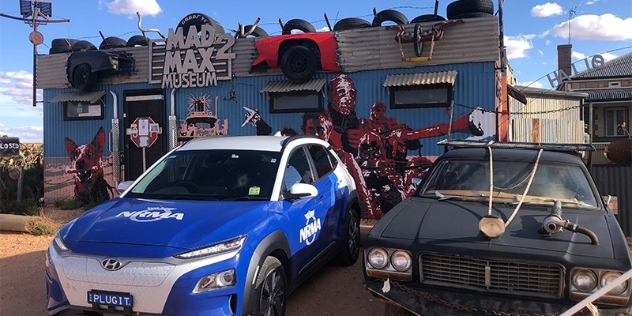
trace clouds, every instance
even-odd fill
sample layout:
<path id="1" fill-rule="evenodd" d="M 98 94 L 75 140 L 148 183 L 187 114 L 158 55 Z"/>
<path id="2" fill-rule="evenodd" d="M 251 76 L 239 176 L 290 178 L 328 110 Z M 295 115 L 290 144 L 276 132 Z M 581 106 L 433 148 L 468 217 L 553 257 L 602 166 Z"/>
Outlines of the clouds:
<path id="1" fill-rule="evenodd" d="M 556 3 L 545 3 L 547 4 L 537 5 L 531 9 L 531 16 L 536 17 L 547 17 L 551 16 L 562 15 L 563 14 L 563 10 L 561 6 Z"/>
<path id="2" fill-rule="evenodd" d="M 125 15 L 135 15 L 137 11 L 142 15 L 155 16 L 162 12 L 161 8 L 155 0 L 115 0 L 107 4 L 109 12 L 116 14 Z"/>
<path id="3" fill-rule="evenodd" d="M 15 137 L 20 137 L 21 142 L 42 142 L 43 137 L 42 118 L 42 105 L 38 103 L 37 107 L 32 107 L 32 74 L 26 71 L 10 71 L 6 72 L 0 71 L 0 114 L 0 134 Z M 40 89 L 37 92 L 37 100 L 42 100 L 42 93 Z"/>
<path id="4" fill-rule="evenodd" d="M 9 127 L 6 126 L 2 123 L 0 123 L 0 136 L 19 137 L 20 143 L 41 143 L 43 139 L 43 126 L 31 126 Z"/>
<path id="5" fill-rule="evenodd" d="M 521 34 L 517 36 L 505 36 L 504 39 L 508 59 L 517 59 L 526 57 L 526 52 L 534 47 L 530 40 L 536 37 L 532 34 L 523 35 Z"/>
<path id="6" fill-rule="evenodd" d="M 570 33 L 572 39 L 589 40 L 598 40 L 621 41 L 632 39 L 632 18 L 621 19 L 611 13 L 600 15 L 584 15 L 578 16 L 569 21 L 558 24 L 546 33 L 557 37 L 568 38 L 570 24 Z"/>
<path id="7" fill-rule="evenodd" d="M 12 71 L 6 72 L 0 71 L 0 95 L 8 97 L 16 103 L 22 105 L 32 105 L 32 83 L 33 77 L 31 73 L 22 70 L 16 72 Z M 41 89 L 37 91 L 37 99 L 41 101 L 42 99 L 42 92 Z"/>

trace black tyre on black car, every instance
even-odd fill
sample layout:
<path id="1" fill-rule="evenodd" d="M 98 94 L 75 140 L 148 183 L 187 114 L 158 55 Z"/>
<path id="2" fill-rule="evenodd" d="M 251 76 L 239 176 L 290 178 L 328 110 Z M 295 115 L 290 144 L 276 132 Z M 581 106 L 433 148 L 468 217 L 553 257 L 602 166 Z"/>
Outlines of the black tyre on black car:
<path id="1" fill-rule="evenodd" d="M 97 74 L 92 72 L 89 64 L 79 64 L 74 69 L 71 82 L 72 86 L 82 91 L 92 91 L 96 84 L 97 80 Z"/>

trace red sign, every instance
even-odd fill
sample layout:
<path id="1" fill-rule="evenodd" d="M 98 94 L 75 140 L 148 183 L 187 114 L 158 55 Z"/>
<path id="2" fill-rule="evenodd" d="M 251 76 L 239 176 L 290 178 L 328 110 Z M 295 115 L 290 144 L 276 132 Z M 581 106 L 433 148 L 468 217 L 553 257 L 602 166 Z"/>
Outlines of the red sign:
<path id="1" fill-rule="evenodd" d="M 131 141 L 139 148 L 151 147 L 157 139 L 158 135 L 162 133 L 162 129 L 157 122 L 156 124 L 151 117 L 137 117 L 126 130 L 126 134 L 130 136 Z"/>

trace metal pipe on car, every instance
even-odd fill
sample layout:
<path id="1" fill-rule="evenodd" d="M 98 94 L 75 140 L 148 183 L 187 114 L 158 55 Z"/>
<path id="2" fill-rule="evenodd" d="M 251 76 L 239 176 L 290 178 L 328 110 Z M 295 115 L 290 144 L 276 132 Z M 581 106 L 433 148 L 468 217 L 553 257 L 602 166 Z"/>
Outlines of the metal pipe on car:
<path id="1" fill-rule="evenodd" d="M 563 220 L 561 216 L 562 214 L 561 202 L 558 200 L 556 200 L 550 214 L 544 219 L 543 224 L 543 229 L 545 233 L 551 234 L 558 233 L 565 229 L 573 232 L 577 232 L 583 234 L 587 236 L 591 239 L 592 244 L 596 245 L 600 244 L 598 238 L 594 232 L 587 228 L 578 225 L 567 220 Z"/>

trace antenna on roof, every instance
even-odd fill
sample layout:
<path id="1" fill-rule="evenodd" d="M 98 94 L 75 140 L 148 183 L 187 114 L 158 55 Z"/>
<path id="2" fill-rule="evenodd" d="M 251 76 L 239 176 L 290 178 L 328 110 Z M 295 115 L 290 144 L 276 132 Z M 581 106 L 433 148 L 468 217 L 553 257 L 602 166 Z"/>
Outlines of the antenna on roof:
<path id="1" fill-rule="evenodd" d="M 576 15 L 577 11 L 576 12 L 577 7 L 574 7 L 569 10 L 568 28 L 569 28 L 568 34 L 569 32 L 568 39 L 570 45 L 571 43 L 571 18 Z"/>

